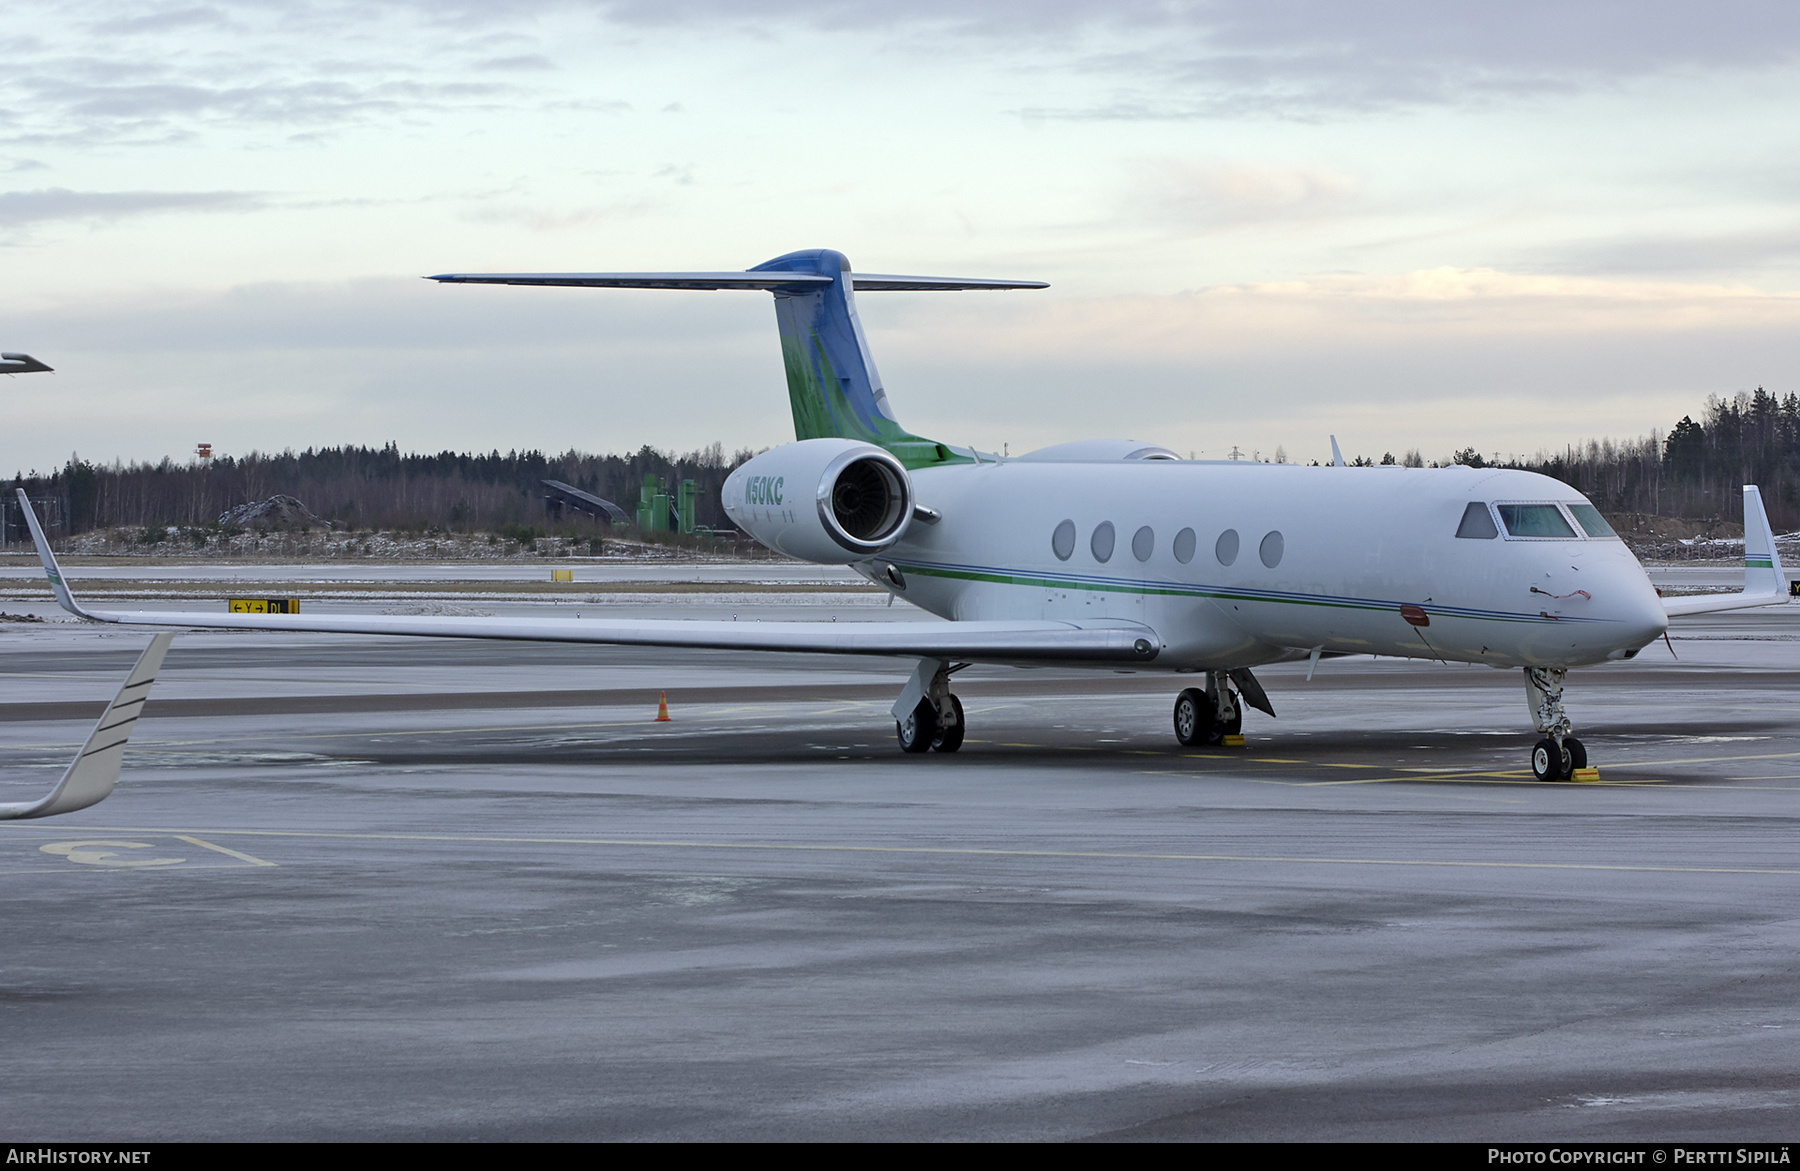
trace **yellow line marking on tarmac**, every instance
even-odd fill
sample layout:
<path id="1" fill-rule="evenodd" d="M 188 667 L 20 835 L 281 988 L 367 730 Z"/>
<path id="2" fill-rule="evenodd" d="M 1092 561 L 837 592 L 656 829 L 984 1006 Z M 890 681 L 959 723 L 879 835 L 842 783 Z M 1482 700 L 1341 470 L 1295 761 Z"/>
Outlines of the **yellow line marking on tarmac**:
<path id="1" fill-rule="evenodd" d="M 1442 783 L 1472 782 L 1532 786 L 1544 786 L 1554 783 L 1540 782 L 1522 770 L 1450 772 L 1316 781 L 1280 780 L 1223 772 L 1196 772 L 1181 770 L 1140 770 L 1138 775 L 1157 775 L 1186 777 L 1196 779 L 1224 779 L 1299 787 L 1337 787 L 1357 785 L 1374 785 L 1413 782 Z M 1652 785 L 1676 787 L 1708 788 L 1712 786 L 1675 786 L 1658 778 L 1630 781 L 1598 781 L 1585 784 L 1616 787 L 1643 787 Z"/>
<path id="2" fill-rule="evenodd" d="M 277 864 L 253 856 L 248 854 L 215 844 L 196 837 L 184 835 L 176 835 L 177 839 L 232 857 L 239 859 L 256 866 L 267 867 L 273 867 Z"/>
<path id="3" fill-rule="evenodd" d="M 1739 761 L 1773 759 L 1784 759 L 1800 757 L 1800 752 L 1783 752 L 1777 753 L 1736 755 L 1637 762 L 1609 762 L 1605 767 L 1614 769 L 1623 768 L 1643 768 L 1729 761 Z"/>
<path id="4" fill-rule="evenodd" d="M 221 829 L 186 830 L 209 835 L 299 839 L 519 845 L 562 845 L 632 848 L 772 852 L 884 854 L 903 855 L 1221 862 L 1480 869 L 1763 875 L 1800 877 L 1800 869 L 1748 867 L 1705 867 L 1629 864 L 1483 861 L 1269 855 L 1238 855 L 1116 851 L 1042 850 L 959 847 L 933 847 L 647 839 L 562 838 L 557 837 L 370 833 Z M 152 834 L 176 834 L 170 827 L 62 827 L 65 831 Z"/>

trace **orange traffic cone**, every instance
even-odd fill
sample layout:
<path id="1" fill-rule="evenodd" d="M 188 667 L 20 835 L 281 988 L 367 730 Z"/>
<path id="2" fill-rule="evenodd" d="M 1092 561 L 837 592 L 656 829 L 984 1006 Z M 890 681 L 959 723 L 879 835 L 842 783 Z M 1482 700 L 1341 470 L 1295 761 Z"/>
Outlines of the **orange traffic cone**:
<path id="1" fill-rule="evenodd" d="M 658 713 L 654 722 L 670 722 L 666 697 L 666 692 L 659 692 L 659 706 Z"/>

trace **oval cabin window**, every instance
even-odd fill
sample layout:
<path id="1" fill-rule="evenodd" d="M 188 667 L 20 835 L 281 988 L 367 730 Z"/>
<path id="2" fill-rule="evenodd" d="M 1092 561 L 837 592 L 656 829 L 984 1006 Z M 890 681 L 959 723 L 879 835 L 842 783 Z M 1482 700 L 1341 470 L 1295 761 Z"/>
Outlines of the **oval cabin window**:
<path id="1" fill-rule="evenodd" d="M 1090 549 L 1096 561 L 1103 563 L 1109 561 L 1114 551 L 1116 539 L 1114 527 L 1111 522 L 1103 522 L 1094 530 L 1090 543 Z"/>

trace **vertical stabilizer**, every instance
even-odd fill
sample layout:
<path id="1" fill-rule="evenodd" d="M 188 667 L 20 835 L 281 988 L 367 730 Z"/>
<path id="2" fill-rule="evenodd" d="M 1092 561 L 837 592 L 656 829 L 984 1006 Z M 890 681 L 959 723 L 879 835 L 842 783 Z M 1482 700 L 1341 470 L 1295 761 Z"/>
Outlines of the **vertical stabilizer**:
<path id="1" fill-rule="evenodd" d="M 1786 598 L 1788 589 L 1786 575 L 1775 548 L 1773 534 L 1757 486 L 1744 484 L 1745 595 L 1771 593 Z"/>
<path id="2" fill-rule="evenodd" d="M 781 345 L 797 439 L 848 438 L 876 444 L 896 455 L 908 468 L 946 462 L 968 462 L 943 446 L 910 433 L 895 419 L 856 310 L 850 261 L 840 252 L 822 249 L 790 253 L 756 266 L 750 272 L 795 272 L 829 278 L 829 284 L 773 288 Z"/>
<path id="3" fill-rule="evenodd" d="M 773 293 L 797 439 L 844 438 L 868 442 L 886 449 L 910 468 L 972 461 L 967 449 L 956 450 L 913 434 L 897 423 L 871 356 L 855 306 L 854 291 L 937 291 L 1042 289 L 1045 282 L 951 277 L 853 274 L 846 256 L 830 249 L 791 252 L 745 271 L 532 273 L 446 273 L 426 278 L 441 283 L 556 287 L 762 290 Z"/>

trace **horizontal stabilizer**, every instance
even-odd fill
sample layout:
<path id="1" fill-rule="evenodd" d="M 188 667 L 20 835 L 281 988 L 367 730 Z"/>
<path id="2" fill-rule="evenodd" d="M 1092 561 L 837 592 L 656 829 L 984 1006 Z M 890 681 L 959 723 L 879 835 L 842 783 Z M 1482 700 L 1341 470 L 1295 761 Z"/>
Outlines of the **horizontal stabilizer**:
<path id="1" fill-rule="evenodd" d="M 28 819 L 76 811 L 96 804 L 112 793 L 119 779 L 124 751 L 132 728 L 140 714 L 174 633 L 157 634 L 134 666 L 122 688 L 95 725 L 94 729 L 51 793 L 37 802 L 0 804 L 0 819 Z"/>
<path id="2" fill-rule="evenodd" d="M 424 278 L 442 283 L 495 284 L 558 287 L 637 288 L 713 290 L 742 289 L 772 291 L 819 288 L 833 283 L 834 277 L 812 273 L 766 271 L 758 272 L 622 273 L 544 273 L 442 274 Z M 1039 289 L 1049 287 L 1045 282 L 868 274 L 852 274 L 852 285 L 856 291 L 937 291 Z"/>
<path id="3" fill-rule="evenodd" d="M 821 275 L 797 273 L 691 272 L 687 273 L 532 273 L 442 274 L 424 278 L 442 283 L 495 284 L 565 287 L 689 289 L 703 290 L 740 289 L 773 291 L 784 287 L 817 287 L 831 284 L 833 278 Z"/>

